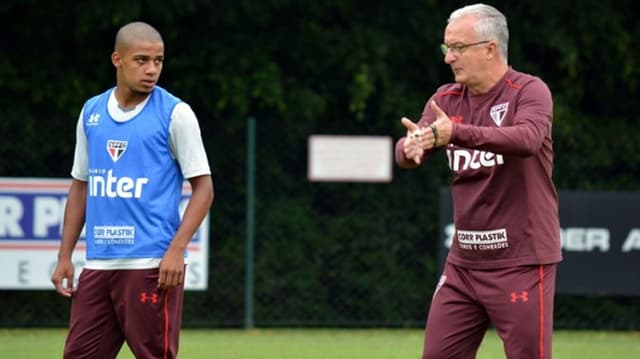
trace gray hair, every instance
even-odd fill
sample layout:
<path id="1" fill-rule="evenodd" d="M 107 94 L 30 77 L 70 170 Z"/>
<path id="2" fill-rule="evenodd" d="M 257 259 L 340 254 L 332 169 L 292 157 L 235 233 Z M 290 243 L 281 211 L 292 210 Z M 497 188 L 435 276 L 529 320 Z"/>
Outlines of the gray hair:
<path id="1" fill-rule="evenodd" d="M 460 8 L 452 12 L 449 17 L 448 22 L 467 16 L 473 16 L 477 18 L 474 27 L 476 34 L 482 39 L 488 39 L 496 41 L 500 53 L 504 61 L 508 63 L 508 50 L 509 32 L 506 17 L 497 9 L 489 5 L 479 3 Z"/>

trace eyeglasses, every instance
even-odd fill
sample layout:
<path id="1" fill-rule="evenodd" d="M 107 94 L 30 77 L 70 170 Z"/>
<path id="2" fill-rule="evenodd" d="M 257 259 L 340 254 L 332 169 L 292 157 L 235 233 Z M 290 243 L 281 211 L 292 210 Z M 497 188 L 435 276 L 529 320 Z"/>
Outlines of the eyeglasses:
<path id="1" fill-rule="evenodd" d="M 484 41 L 476 42 L 477 43 L 465 44 L 457 44 L 451 45 L 443 44 L 439 45 L 442 52 L 446 57 L 447 52 L 450 50 L 453 55 L 457 56 L 461 54 L 465 48 L 482 44 L 489 43 L 489 39 Z"/>

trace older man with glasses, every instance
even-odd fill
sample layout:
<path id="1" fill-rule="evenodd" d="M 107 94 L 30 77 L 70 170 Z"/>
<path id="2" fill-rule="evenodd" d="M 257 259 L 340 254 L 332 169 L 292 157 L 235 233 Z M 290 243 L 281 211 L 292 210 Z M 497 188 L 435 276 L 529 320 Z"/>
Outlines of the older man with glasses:
<path id="1" fill-rule="evenodd" d="M 426 104 L 420 120 L 416 123 L 405 117 L 400 119 L 408 134 L 396 143 L 396 161 L 401 168 L 416 168 L 437 152 L 444 150 L 453 175 L 452 186 L 455 231 L 443 272 L 433 294 L 425 331 L 423 358 L 474 358 L 487 329 L 493 325 L 504 343 L 507 358 L 551 358 L 556 266 L 562 259 L 561 251 L 557 193 L 552 178 L 553 161 L 552 134 L 553 103 L 550 90 L 540 78 L 514 70 L 508 63 L 508 30 L 506 17 L 495 8 L 481 3 L 457 9 L 449 17 L 441 47 L 445 63 L 451 67 L 456 82 L 439 87 Z"/>

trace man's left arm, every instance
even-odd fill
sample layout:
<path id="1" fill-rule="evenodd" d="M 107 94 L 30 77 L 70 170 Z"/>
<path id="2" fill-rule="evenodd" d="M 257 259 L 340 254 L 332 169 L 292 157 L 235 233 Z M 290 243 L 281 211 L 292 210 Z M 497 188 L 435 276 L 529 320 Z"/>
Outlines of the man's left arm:
<path id="1" fill-rule="evenodd" d="M 184 283 L 184 253 L 190 241 L 210 209 L 214 196 L 213 183 L 210 175 L 203 175 L 188 179 L 192 188 L 192 194 L 184 213 L 182 221 L 163 258 L 160 264 L 158 286 L 163 289 L 168 289 Z"/>
<path id="2" fill-rule="evenodd" d="M 463 147 L 477 149 L 497 153 L 521 156 L 531 156 L 538 152 L 547 138 L 551 138 L 552 115 L 553 109 L 551 94 L 547 86 L 541 81 L 535 81 L 523 87 L 517 107 L 513 125 L 504 127 L 487 127 L 453 123 L 446 118 L 446 122 L 439 119 L 436 123 L 440 137 L 437 145 L 441 146 L 450 143 Z"/>
<path id="3" fill-rule="evenodd" d="M 188 178 L 192 188 L 192 194 L 184 213 L 182 221 L 159 266 L 159 276 L 158 287 L 163 288 L 170 288 L 182 284 L 184 280 L 184 253 L 190 241 L 210 209 L 214 195 L 214 189 L 207 157 L 204 147 L 198 121 L 190 106 L 185 103 L 179 103 L 174 109 L 171 117 L 170 134 L 169 138 L 171 151 L 178 162 L 185 178 Z"/>

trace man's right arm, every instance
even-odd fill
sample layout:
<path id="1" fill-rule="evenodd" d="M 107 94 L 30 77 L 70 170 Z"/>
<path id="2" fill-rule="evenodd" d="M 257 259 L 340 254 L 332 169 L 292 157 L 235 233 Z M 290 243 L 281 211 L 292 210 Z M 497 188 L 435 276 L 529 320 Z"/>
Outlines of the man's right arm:
<path id="1" fill-rule="evenodd" d="M 71 257 L 85 222 L 86 196 L 88 173 L 88 164 L 87 141 L 83 125 L 83 119 L 84 107 L 76 124 L 76 143 L 73 164 L 71 174 L 73 179 L 69 190 L 65 209 L 62 236 L 58 256 L 58 262 L 51 279 L 57 292 L 63 296 L 70 297 L 73 290 L 74 268 Z M 67 283 L 63 283 L 65 279 Z"/>
<path id="2" fill-rule="evenodd" d="M 58 254 L 58 262 L 51 279 L 57 292 L 62 295 L 69 297 L 73 291 L 74 269 L 71 257 L 85 222 L 86 194 L 87 182 L 73 179 L 69 191 L 64 214 L 62 237 L 60 247 Z M 66 285 L 62 282 L 66 279 Z"/>
<path id="3" fill-rule="evenodd" d="M 78 119 L 76 126 L 76 142 L 73 165 L 71 170 L 72 182 L 69 191 L 65 209 L 61 245 L 58 256 L 60 260 L 71 260 L 71 255 L 85 222 L 86 196 L 88 173 L 88 161 L 87 140 L 83 125 L 83 120 L 84 108 L 83 108 Z"/>
<path id="4" fill-rule="evenodd" d="M 87 182 L 74 179 L 73 178 L 66 203 L 64 215 L 62 237 L 60 250 L 58 255 L 59 259 L 70 259 L 72 252 L 79 237 L 85 222 L 86 198 Z"/>

